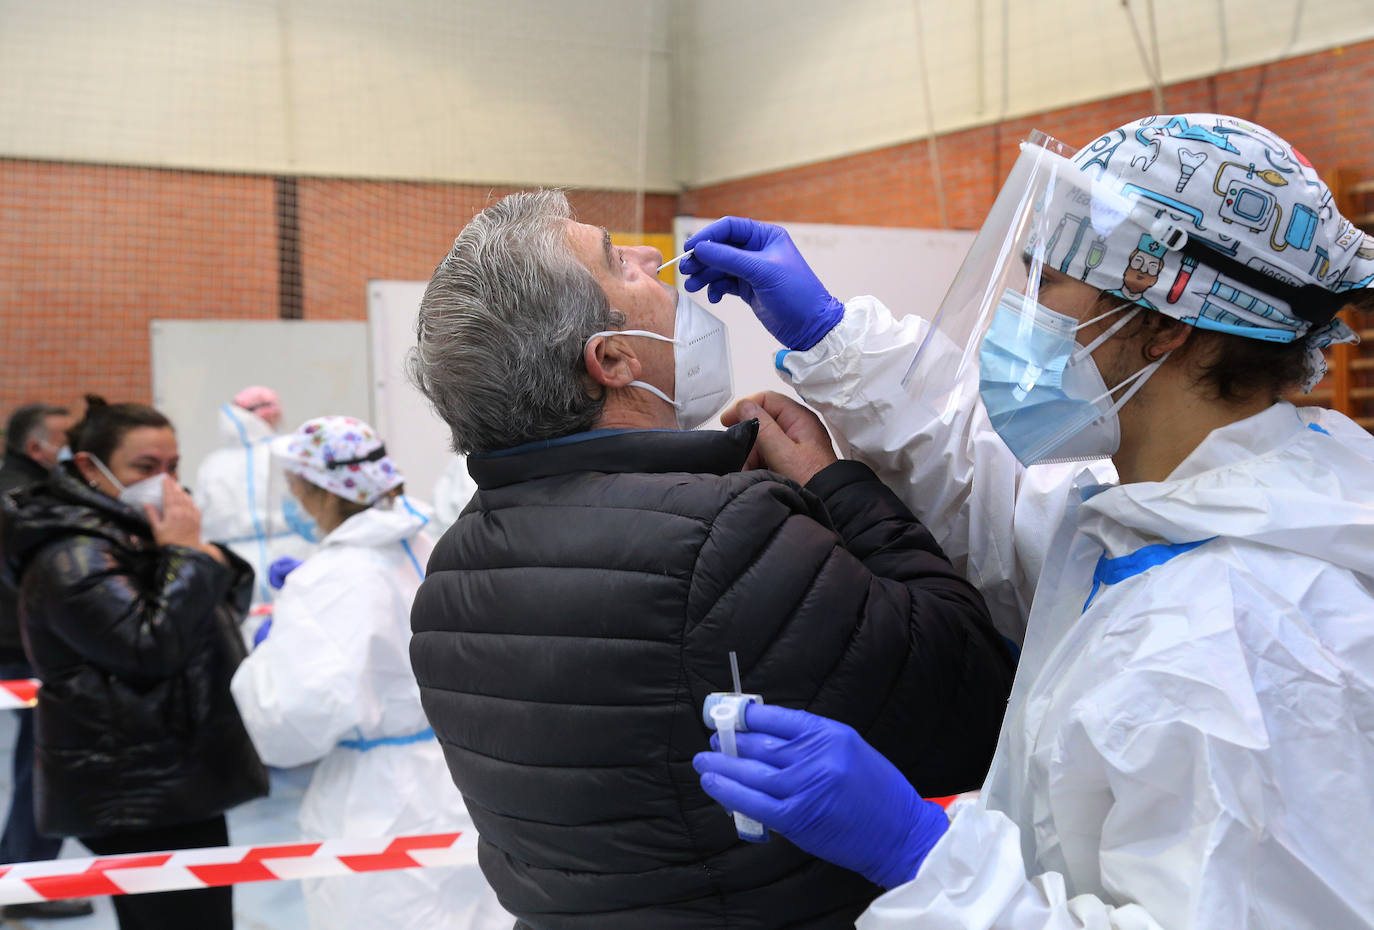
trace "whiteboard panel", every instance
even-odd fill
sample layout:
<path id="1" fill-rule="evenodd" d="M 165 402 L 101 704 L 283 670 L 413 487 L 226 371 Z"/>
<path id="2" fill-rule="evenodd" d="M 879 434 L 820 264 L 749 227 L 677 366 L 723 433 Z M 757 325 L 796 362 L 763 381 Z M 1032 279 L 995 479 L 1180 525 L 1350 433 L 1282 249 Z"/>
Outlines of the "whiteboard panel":
<path id="1" fill-rule="evenodd" d="M 405 374 L 405 356 L 415 344 L 415 330 L 420 302 L 428 282 L 372 280 L 368 285 L 368 322 L 373 375 L 374 425 L 386 441 L 390 453 L 405 476 L 408 494 L 432 503 L 434 487 L 452 456 L 450 432 L 434 412 L 428 401 L 409 381 Z"/>
<path id="2" fill-rule="evenodd" d="M 361 322 L 292 321 L 214 321 L 152 320 L 150 326 L 154 406 L 170 418 L 177 429 L 182 463 L 180 473 L 183 483 L 192 484 L 203 457 L 223 444 L 218 428 L 218 409 L 243 387 L 259 383 L 278 391 L 283 411 L 282 430 L 290 430 L 311 417 L 339 414 L 373 420 L 366 325 Z"/>
<path id="3" fill-rule="evenodd" d="M 841 300 L 868 293 L 883 299 L 895 313 L 933 314 L 972 241 L 973 232 L 804 224 L 784 224 L 822 281 Z M 404 358 L 414 343 L 416 317 L 427 282 L 373 280 L 369 283 L 368 306 L 374 380 L 374 423 L 406 475 L 408 490 L 426 500 L 450 458 L 450 434 L 425 399 L 404 375 Z M 770 389 L 795 395 L 776 374 L 773 361 L 779 347 L 742 301 L 729 296 L 718 305 L 710 305 L 699 299 L 729 326 L 735 394 L 739 396 Z M 678 245 L 710 220 L 678 217 L 673 227 Z M 720 428 L 714 418 L 702 428 Z"/>

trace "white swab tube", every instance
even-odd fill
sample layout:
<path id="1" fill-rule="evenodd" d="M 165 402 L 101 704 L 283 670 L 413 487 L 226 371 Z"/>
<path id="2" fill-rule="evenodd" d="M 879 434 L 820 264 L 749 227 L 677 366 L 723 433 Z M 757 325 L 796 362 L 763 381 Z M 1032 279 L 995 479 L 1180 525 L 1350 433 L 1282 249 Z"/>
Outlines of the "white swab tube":
<path id="1" fill-rule="evenodd" d="M 695 250 L 689 249 L 659 266 L 657 270 L 660 273 L 666 269 L 676 264 L 685 258 L 692 255 Z"/>
<path id="2" fill-rule="evenodd" d="M 745 730 L 744 709 L 751 703 L 763 703 L 758 695 L 728 694 L 715 693 L 711 697 L 718 699 L 708 707 L 709 722 L 718 733 L 722 752 L 733 757 L 738 757 L 736 730 Z M 735 810 L 733 815 L 738 837 L 750 842 L 766 842 L 768 835 L 766 828 L 759 822 Z"/>

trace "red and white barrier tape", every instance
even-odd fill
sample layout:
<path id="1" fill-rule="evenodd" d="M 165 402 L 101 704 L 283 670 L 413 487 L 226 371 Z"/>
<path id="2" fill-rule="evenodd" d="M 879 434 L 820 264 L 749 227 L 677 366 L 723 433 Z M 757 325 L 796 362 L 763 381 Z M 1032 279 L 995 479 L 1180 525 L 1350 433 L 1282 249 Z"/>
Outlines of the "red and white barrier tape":
<path id="1" fill-rule="evenodd" d="M 0 681 L 0 710 L 32 708 L 36 703 L 36 696 L 40 683 L 37 679 L 17 679 Z"/>
<path id="2" fill-rule="evenodd" d="M 324 877 L 411 868 L 477 864 L 477 832 L 454 833 L 371 839 L 342 839 L 319 842 L 261 846 L 230 846 L 92 858 L 51 860 L 0 866 L 0 905 L 30 903 L 69 898 L 189 890 L 251 882 Z"/>

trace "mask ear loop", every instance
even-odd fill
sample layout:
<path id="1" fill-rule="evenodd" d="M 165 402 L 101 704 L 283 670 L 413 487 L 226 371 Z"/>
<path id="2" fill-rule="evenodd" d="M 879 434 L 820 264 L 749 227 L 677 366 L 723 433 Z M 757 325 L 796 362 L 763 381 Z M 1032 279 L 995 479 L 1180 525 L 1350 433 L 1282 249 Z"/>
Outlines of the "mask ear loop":
<path id="1" fill-rule="evenodd" d="M 673 344 L 677 344 L 678 340 L 651 331 L 639 330 L 624 330 L 620 331 L 604 331 L 592 334 L 584 343 L 584 351 L 593 339 L 602 336 L 629 335 L 635 335 Z M 681 409 L 682 405 L 669 398 L 666 393 L 649 383 L 637 380 L 629 382 L 627 386 L 639 387 L 655 395 L 668 404 L 676 411 Z"/>
<path id="2" fill-rule="evenodd" d="M 1171 350 L 1091 401 L 1094 407 L 1103 400 L 1112 397 L 1114 393 L 1124 387 L 1129 389 L 1118 399 L 1114 400 L 1110 408 L 1097 419 L 1115 414 L 1138 391 L 1168 358 L 1172 354 Z M 1079 325 L 1078 330 L 1128 308 L 1132 310 L 1107 329 L 1098 337 L 1075 353 L 1072 357 L 1070 363 L 1078 362 L 1112 337 L 1138 315 L 1142 308 L 1138 305 L 1124 304 Z"/>
<path id="3" fill-rule="evenodd" d="M 90 457 L 92 461 L 107 480 L 109 480 L 121 493 L 128 488 L 116 478 L 99 457 L 92 454 Z"/>
<path id="4" fill-rule="evenodd" d="M 1103 418 L 1118 411 L 1139 390 L 1168 358 L 1172 354 L 1172 350 L 1156 360 L 1097 397 L 1091 402 L 1095 406 L 1102 400 L 1111 397 L 1114 392 L 1128 385 L 1128 389 L 1119 399 L 1115 400 L 1110 408 L 1102 414 Z"/>
<path id="5" fill-rule="evenodd" d="M 1130 307 L 1131 312 L 1106 329 L 1102 334 L 1091 342 L 1074 353 L 1070 361 L 1077 362 L 1094 351 L 1117 333 L 1137 315 L 1142 308 L 1137 305 L 1129 304 L 1124 304 L 1080 324 L 1074 331 L 1078 331 Z"/>

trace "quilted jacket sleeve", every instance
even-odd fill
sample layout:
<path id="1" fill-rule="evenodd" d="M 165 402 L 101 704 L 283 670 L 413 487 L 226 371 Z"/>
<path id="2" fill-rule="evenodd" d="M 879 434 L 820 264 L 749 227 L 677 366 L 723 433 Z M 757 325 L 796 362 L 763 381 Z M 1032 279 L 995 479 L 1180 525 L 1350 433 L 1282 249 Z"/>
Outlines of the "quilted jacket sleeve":
<path id="1" fill-rule="evenodd" d="M 993 752 L 1013 674 L 1013 664 L 977 590 L 955 571 L 928 531 L 865 464 L 843 460 L 818 473 L 805 491 L 786 481 L 740 475 L 738 493 L 720 511 L 698 559 L 690 593 L 686 658 L 696 701 L 712 690 L 730 690 L 727 651 L 738 651 L 745 691 L 762 693 L 766 701 L 805 709 L 850 723 L 898 766 L 924 795 L 940 797 L 980 786 Z"/>

